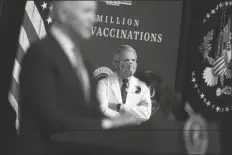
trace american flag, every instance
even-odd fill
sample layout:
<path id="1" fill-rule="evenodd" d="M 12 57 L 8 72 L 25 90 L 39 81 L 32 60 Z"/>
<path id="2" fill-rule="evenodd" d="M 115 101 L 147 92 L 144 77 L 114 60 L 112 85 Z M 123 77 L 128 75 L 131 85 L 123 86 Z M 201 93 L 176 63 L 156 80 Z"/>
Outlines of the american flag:
<path id="1" fill-rule="evenodd" d="M 40 39 L 46 36 L 46 32 L 48 28 L 52 22 L 52 17 L 51 19 L 50 12 L 52 11 L 53 7 L 51 3 L 51 2 L 39 0 L 34 0 L 36 1 L 27 1 L 25 7 L 25 11 L 24 16 L 20 30 L 20 32 L 18 42 L 18 48 L 15 59 L 12 77 L 12 82 L 8 97 L 9 101 L 16 112 L 16 125 L 17 131 L 19 127 L 20 111 L 18 104 L 19 100 L 19 86 L 20 88 L 19 81 L 19 72 L 20 74 L 22 60 L 27 50 L 31 43 L 38 39 Z"/>

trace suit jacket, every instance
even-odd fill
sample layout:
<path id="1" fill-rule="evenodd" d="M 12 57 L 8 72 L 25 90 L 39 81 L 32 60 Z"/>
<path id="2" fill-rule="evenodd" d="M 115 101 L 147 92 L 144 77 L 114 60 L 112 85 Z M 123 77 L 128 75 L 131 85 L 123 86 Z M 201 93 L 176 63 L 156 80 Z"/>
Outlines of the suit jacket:
<path id="1" fill-rule="evenodd" d="M 86 106 L 84 99 L 84 95 L 79 81 L 76 74 L 75 70 L 72 66 L 68 58 L 61 47 L 52 35 L 49 34 L 43 39 L 32 44 L 24 58 L 20 76 L 20 90 L 21 94 L 20 109 L 21 114 L 20 123 L 20 128 L 18 146 L 18 152 L 37 153 L 52 151 L 52 147 L 53 145 L 50 139 L 53 134 L 61 132 L 64 132 L 92 129 L 96 130 L 101 129 L 101 119 L 103 116 L 100 111 L 98 102 L 97 102 L 95 90 L 96 86 L 96 81 L 91 80 L 91 95 L 90 104 Z M 88 71 L 89 75 L 91 75 L 93 70 L 90 63 L 85 58 L 84 63 Z"/>
<path id="2" fill-rule="evenodd" d="M 116 72 L 115 74 L 111 75 L 106 78 L 99 81 L 97 88 L 97 96 L 100 102 L 102 112 L 107 116 L 113 118 L 120 116 L 122 117 L 124 121 L 131 116 L 135 117 L 138 121 L 139 122 L 143 121 L 148 120 L 151 114 L 151 104 L 150 93 L 149 88 L 145 85 L 146 84 L 133 76 L 131 78 L 129 82 L 129 84 L 126 101 L 125 103 L 126 113 L 121 115 L 118 111 L 117 113 L 116 104 L 121 103 L 122 103 L 122 99 L 119 82 Z"/>

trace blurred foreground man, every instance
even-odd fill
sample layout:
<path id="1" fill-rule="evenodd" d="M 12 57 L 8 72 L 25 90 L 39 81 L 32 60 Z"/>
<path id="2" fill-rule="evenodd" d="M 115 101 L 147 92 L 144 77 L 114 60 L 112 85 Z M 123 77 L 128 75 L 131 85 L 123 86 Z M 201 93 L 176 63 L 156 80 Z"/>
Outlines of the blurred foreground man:
<path id="1" fill-rule="evenodd" d="M 127 45 L 121 45 L 117 51 L 114 55 L 113 65 L 115 66 L 116 72 L 112 75 L 111 75 L 106 78 L 99 81 L 97 88 L 97 95 L 100 102 L 102 111 L 105 115 L 113 120 L 117 123 L 116 119 L 117 120 L 126 124 L 132 120 L 138 124 L 145 121 L 149 119 L 151 114 L 151 104 L 150 91 L 146 84 L 133 76 L 136 70 L 137 66 L 137 55 L 135 50 L 131 46 Z"/>
<path id="2" fill-rule="evenodd" d="M 91 29 L 96 20 L 97 3 L 94 1 L 57 1 L 52 3 L 54 7 L 52 12 L 53 20 L 53 25 L 51 26 L 47 35 L 44 39 L 34 42 L 28 50 L 23 62 L 20 77 L 21 100 L 20 105 L 21 115 L 19 135 L 18 146 L 17 153 L 33 153 L 66 152 L 64 148 L 56 147 L 51 140 L 53 134 L 61 132 L 67 132 L 91 129 L 92 130 L 99 130 L 107 126 L 107 120 L 103 120 L 103 116 L 100 111 L 95 92 L 96 85 L 91 78 L 92 68 L 88 61 L 81 52 L 79 44 L 81 40 L 88 40 L 91 36 Z"/>

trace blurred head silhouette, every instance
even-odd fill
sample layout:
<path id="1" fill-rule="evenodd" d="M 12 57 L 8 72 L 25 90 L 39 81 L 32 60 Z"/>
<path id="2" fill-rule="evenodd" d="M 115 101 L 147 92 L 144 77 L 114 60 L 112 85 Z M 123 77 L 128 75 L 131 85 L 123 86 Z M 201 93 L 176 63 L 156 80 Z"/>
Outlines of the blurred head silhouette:
<path id="1" fill-rule="evenodd" d="M 54 2 L 53 3 L 53 8 L 52 15 L 54 23 L 57 24 L 65 30 L 70 37 L 77 39 L 89 39 L 92 35 L 92 31 L 91 31 L 93 26 L 96 22 L 97 1 L 56 1 Z"/>

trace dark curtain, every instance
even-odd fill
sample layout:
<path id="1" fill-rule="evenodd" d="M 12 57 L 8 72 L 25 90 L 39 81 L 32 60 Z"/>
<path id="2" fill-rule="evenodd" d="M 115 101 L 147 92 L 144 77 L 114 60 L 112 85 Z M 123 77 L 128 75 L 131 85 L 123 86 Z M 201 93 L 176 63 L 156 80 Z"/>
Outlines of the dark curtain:
<path id="1" fill-rule="evenodd" d="M 192 20 L 191 21 L 192 9 L 194 1 L 192 0 L 185 0 L 183 1 L 182 14 L 181 25 L 180 29 L 179 46 L 178 53 L 177 66 L 176 73 L 175 90 L 183 95 L 184 93 L 185 83 L 184 85 L 185 77 L 186 73 L 188 69 L 188 66 L 186 65 L 188 61 L 187 56 L 188 58 L 188 50 L 190 42 L 190 40 L 189 42 L 191 34 L 190 28 Z M 182 102 L 180 104 L 172 106 L 174 107 L 173 111 L 175 115 L 178 120 L 182 121 L 187 120 L 185 119 L 189 117 L 188 116 L 184 109 L 184 105 L 185 101 L 184 96 L 182 96 L 183 98 Z"/>

